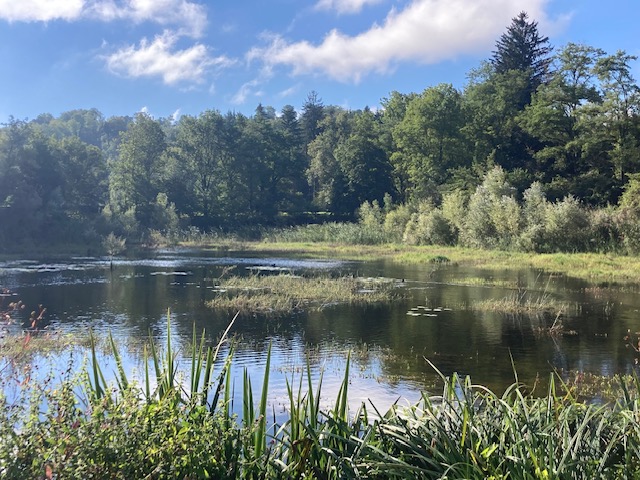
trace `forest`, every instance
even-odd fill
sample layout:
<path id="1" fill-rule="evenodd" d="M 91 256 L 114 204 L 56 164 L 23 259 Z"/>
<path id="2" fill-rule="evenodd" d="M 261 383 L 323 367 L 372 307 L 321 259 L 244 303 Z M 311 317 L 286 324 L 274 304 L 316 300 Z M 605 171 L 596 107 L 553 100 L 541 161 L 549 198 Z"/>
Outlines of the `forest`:
<path id="1" fill-rule="evenodd" d="M 289 227 L 350 221 L 383 235 L 379 240 L 420 244 L 449 244 L 530 251 L 613 251 L 632 254 L 640 250 L 640 90 L 631 72 L 636 57 L 623 51 L 608 53 L 596 47 L 572 43 L 556 48 L 538 31 L 538 24 L 522 11 L 497 40 L 492 56 L 468 74 L 468 82 L 462 90 L 446 83 L 427 87 L 420 93 L 391 92 L 377 109 L 350 110 L 323 103 L 317 91 L 309 93 L 300 111 L 289 105 L 279 110 L 259 104 L 252 116 L 206 108 L 197 116 L 154 118 L 145 113 L 107 118 L 97 109 L 78 109 L 55 116 L 45 113 L 32 120 L 10 118 L 0 131 L 0 250 L 11 251 L 16 245 L 97 244 L 110 233 L 143 243 L 154 233 L 168 236 L 179 231 L 233 231 L 249 227 Z"/>

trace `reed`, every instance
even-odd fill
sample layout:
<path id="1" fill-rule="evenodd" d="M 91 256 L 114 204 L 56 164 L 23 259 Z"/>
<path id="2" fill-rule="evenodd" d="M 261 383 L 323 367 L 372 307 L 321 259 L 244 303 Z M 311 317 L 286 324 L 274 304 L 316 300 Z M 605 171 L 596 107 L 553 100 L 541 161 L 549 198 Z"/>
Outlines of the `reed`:
<path id="1" fill-rule="evenodd" d="M 283 314 L 305 309 L 319 309 L 338 303 L 357 304 L 387 302 L 399 297 L 401 292 L 392 281 L 383 282 L 367 279 L 348 277 L 302 277 L 285 274 L 278 275 L 254 275 L 247 277 L 234 276 L 227 279 L 218 287 L 216 296 L 206 304 L 212 308 L 224 309 L 246 313 Z"/>
<path id="2" fill-rule="evenodd" d="M 538 396 L 517 382 L 500 394 L 457 375 L 447 377 L 439 372 L 442 391 L 438 394 L 424 393 L 420 401 L 407 407 L 396 405 L 380 413 L 373 405 L 351 409 L 348 399 L 350 357 L 346 357 L 343 381 L 331 408 L 321 410 L 322 378 L 313 386 L 309 366 L 298 380 L 287 381 L 288 417 L 280 424 L 269 422 L 267 397 L 270 373 L 270 350 L 267 354 L 260 398 L 254 399 L 250 376 L 244 373 L 242 422 L 230 414 L 230 355 L 218 370 L 218 381 L 211 381 L 220 345 L 207 348 L 194 331 L 190 369 L 183 385 L 169 337 L 164 354 L 157 347 L 149 347 L 155 378 L 147 370 L 143 387 L 119 371 L 116 385 L 106 385 L 95 348 L 83 383 L 67 377 L 56 387 L 30 383 L 31 401 L 12 404 L 0 394 L 0 477 L 10 479 L 37 478 L 48 464 L 58 478 L 144 478 L 167 479 L 231 478 L 414 479 L 459 478 L 530 479 L 637 478 L 640 474 L 640 381 L 636 375 L 619 378 L 620 397 L 610 405 L 580 402 L 571 386 L 552 374 L 547 392 Z M 221 342 L 227 342 L 228 328 Z"/>

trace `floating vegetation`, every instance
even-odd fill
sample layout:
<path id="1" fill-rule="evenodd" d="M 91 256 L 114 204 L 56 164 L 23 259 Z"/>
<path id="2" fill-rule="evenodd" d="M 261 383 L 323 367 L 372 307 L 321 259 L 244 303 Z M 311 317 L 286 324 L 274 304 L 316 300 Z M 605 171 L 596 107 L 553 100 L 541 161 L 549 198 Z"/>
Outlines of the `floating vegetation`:
<path id="1" fill-rule="evenodd" d="M 567 307 L 566 303 L 557 301 L 551 295 L 544 293 L 538 294 L 526 292 L 514 292 L 502 298 L 485 300 L 474 304 L 470 307 L 474 310 L 497 312 L 512 315 L 536 315 L 546 313 L 554 315 L 557 317 L 565 311 Z"/>
<path id="2" fill-rule="evenodd" d="M 329 305 L 340 303 L 355 304 L 387 302 L 400 297 L 401 293 L 393 279 L 338 277 L 304 277 L 285 274 L 278 275 L 255 275 L 247 277 L 233 276 L 226 279 L 214 288 L 216 296 L 206 304 L 210 307 L 250 313 L 284 314 L 307 309 L 321 309 Z"/>

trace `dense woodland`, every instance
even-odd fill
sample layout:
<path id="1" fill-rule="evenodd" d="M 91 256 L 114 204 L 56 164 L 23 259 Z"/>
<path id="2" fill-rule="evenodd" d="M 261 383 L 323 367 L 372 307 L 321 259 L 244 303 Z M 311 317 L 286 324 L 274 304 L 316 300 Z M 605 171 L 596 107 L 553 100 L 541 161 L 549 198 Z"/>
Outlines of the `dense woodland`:
<path id="1" fill-rule="evenodd" d="M 318 94 L 311 91 L 299 112 L 287 105 L 280 111 L 259 104 L 252 116 L 209 109 L 199 115 L 157 119 L 140 112 L 131 117 L 105 117 L 97 110 L 73 110 L 56 117 L 45 113 L 30 121 L 11 118 L 0 131 L 0 248 L 58 242 L 97 243 L 110 232 L 141 242 L 153 232 L 176 232 L 191 228 L 232 230 L 251 225 L 280 226 L 353 220 L 389 233 L 390 240 L 414 243 L 443 243 L 540 251 L 565 250 L 615 250 L 635 253 L 640 242 L 640 113 L 640 90 L 630 71 L 636 58 L 622 51 L 610 53 L 591 46 L 574 44 L 553 48 L 525 13 L 519 14 L 497 41 L 493 55 L 469 75 L 466 87 L 461 91 L 448 84 L 430 86 L 420 93 L 391 92 L 379 110 L 349 110 L 324 104 Z"/>

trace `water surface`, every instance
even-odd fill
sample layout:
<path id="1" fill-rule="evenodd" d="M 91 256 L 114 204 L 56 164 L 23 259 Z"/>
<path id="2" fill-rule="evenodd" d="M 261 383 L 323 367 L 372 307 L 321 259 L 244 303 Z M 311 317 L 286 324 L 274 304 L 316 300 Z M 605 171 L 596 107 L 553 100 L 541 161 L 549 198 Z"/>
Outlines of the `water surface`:
<path id="1" fill-rule="evenodd" d="M 276 409 L 285 407 L 285 379 L 298 378 L 308 362 L 316 382 L 323 372 L 323 390 L 328 401 L 335 397 L 344 371 L 347 352 L 352 355 L 351 403 L 369 400 L 383 409 L 398 399 L 416 400 L 422 391 L 432 391 L 438 375 L 425 359 L 429 359 L 444 374 L 458 373 L 471 376 L 473 381 L 500 390 L 514 382 L 514 364 L 520 381 L 532 385 L 553 371 L 586 371 L 599 374 L 630 373 L 633 369 L 633 356 L 623 340 L 628 330 L 640 331 L 640 301 L 635 287 L 609 287 L 558 275 L 545 274 L 532 269 L 495 271 L 441 264 L 403 265 L 388 261 L 356 262 L 255 256 L 244 253 L 221 256 L 208 251 L 179 249 L 161 251 L 147 258 L 117 259 L 86 257 L 52 261 L 26 260 L 0 263 L 0 285 L 17 293 L 32 311 L 38 303 L 47 307 L 48 330 L 84 334 L 90 327 L 100 336 L 110 331 L 124 348 L 128 370 L 141 372 L 140 346 L 150 333 L 162 342 L 166 339 L 167 309 L 171 309 L 171 322 L 175 345 L 182 346 L 191 340 L 194 322 L 198 331 L 206 330 L 209 341 L 213 344 L 231 320 L 229 313 L 211 311 L 204 303 L 217 294 L 214 287 L 230 274 L 349 275 L 390 279 L 403 291 L 405 299 L 386 304 L 363 306 L 336 305 L 284 317 L 242 316 L 232 328 L 239 341 L 233 369 L 236 391 L 240 391 L 242 370 L 248 369 L 254 381 L 254 391 L 259 391 L 268 345 L 272 345 L 271 403 Z M 567 305 L 560 319 L 567 334 L 552 336 L 539 331 L 556 320 L 545 315 L 519 316 L 477 311 L 470 307 L 481 301 L 517 294 L 551 297 Z M 188 370 L 187 351 L 181 349 Z"/>

